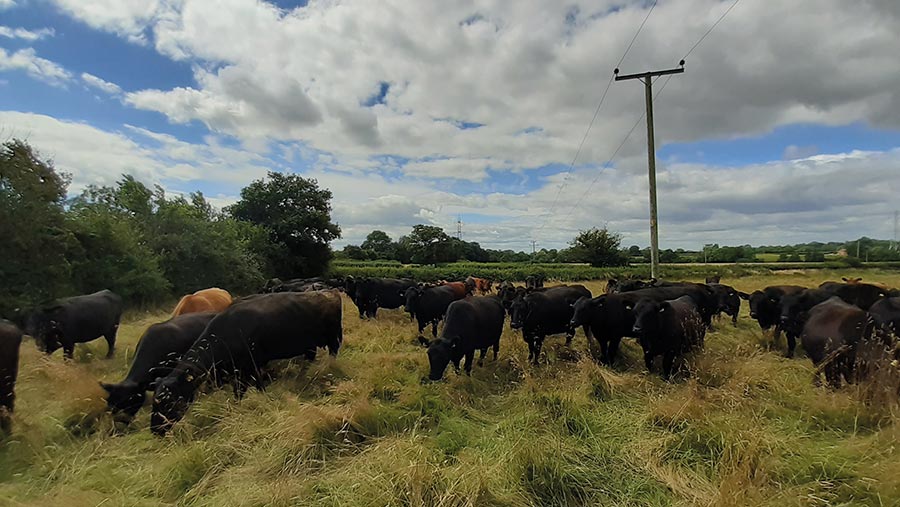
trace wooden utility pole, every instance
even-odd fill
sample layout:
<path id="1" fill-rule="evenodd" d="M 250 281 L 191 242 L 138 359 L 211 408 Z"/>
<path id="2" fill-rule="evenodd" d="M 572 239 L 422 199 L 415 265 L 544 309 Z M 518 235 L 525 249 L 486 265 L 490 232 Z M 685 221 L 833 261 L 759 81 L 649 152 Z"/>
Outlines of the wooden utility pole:
<path id="1" fill-rule="evenodd" d="M 654 77 L 665 75 L 684 73 L 684 60 L 681 60 L 678 68 L 619 76 L 619 71 L 617 67 L 614 71 L 616 81 L 639 79 L 644 83 L 645 87 L 648 152 L 648 165 L 650 212 L 651 277 L 658 278 L 659 274 L 658 223 L 656 183 L 654 126 L 653 113 L 653 103 L 652 82 Z"/>

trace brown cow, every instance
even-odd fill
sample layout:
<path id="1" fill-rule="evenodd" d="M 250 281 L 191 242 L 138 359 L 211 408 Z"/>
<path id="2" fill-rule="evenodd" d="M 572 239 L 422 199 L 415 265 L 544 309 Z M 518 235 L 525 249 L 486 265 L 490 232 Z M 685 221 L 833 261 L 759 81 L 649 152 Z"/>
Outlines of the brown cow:
<path id="1" fill-rule="evenodd" d="M 848 284 L 862 284 L 862 278 L 860 277 L 852 278 L 842 277 L 842 281 Z M 890 287 L 883 283 L 879 282 L 866 282 L 866 284 L 875 286 L 888 291 Z"/>
<path id="2" fill-rule="evenodd" d="M 197 291 L 193 294 L 182 297 L 175 309 L 173 313 L 173 317 L 185 314 L 205 312 L 221 312 L 232 304 L 232 297 L 229 292 L 219 288 L 209 288 Z"/>

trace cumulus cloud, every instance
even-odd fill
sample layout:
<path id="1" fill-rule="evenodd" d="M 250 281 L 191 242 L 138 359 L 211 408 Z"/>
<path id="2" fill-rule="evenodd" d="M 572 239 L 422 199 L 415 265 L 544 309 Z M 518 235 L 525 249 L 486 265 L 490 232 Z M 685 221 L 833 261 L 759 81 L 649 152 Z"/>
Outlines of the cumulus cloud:
<path id="1" fill-rule="evenodd" d="M 122 90 L 117 84 L 110 82 L 89 73 L 85 72 L 81 74 L 81 79 L 89 86 L 111 95 L 117 95 L 121 94 Z"/>
<path id="2" fill-rule="evenodd" d="M 0 0 L 0 11 L 6 10 L 16 6 L 16 2 L 13 0 Z"/>
<path id="3" fill-rule="evenodd" d="M 59 65 L 53 62 L 37 56 L 36 52 L 31 48 L 22 49 L 12 53 L 8 53 L 5 49 L 0 48 L 0 71 L 4 71 L 17 70 L 24 71 L 33 78 L 44 82 L 50 85 L 60 87 L 65 87 L 66 83 L 72 79 L 71 73 Z"/>
<path id="4" fill-rule="evenodd" d="M 109 31 L 122 36 L 135 43 L 145 43 L 144 32 L 148 24 L 157 14 L 161 8 L 160 2 L 156 0 L 52 0 L 63 12 L 87 24 L 93 28 Z"/>
<path id="5" fill-rule="evenodd" d="M 14 39 L 20 39 L 31 42 L 44 38 L 53 36 L 56 32 L 51 28 L 43 28 L 36 30 L 30 30 L 18 27 L 19 28 L 13 28 L 5 26 L 0 26 L 0 37 L 4 37 Z M 1 1 L 0 3 L 0 11 L 4 8 Z"/>

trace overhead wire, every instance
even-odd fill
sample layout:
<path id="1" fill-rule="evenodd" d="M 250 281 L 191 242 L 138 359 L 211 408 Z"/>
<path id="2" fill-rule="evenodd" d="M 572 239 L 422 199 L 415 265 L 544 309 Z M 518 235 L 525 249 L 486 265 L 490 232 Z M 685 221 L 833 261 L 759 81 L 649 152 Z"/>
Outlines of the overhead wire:
<path id="1" fill-rule="evenodd" d="M 543 221 L 536 231 L 539 232 L 543 230 L 553 213 L 559 201 L 561 195 L 570 178 L 572 172 L 585 143 L 600 111 L 613 82 L 615 77 L 613 73 L 608 81 L 588 126 L 579 144 L 575 154 L 558 189 L 558 191 L 550 208 L 546 214 Z M 636 40 L 656 6 L 658 0 L 654 0 L 649 9 L 618 62 L 616 68 L 620 66 L 633 46 Z"/>

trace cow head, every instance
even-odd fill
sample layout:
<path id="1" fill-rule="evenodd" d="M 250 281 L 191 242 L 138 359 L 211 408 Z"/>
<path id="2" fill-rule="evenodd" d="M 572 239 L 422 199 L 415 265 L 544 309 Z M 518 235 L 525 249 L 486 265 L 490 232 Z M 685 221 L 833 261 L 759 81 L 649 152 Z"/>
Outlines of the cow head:
<path id="1" fill-rule="evenodd" d="M 428 380 L 435 381 L 441 380 L 448 364 L 452 361 L 458 361 L 461 355 L 457 341 L 443 337 L 429 341 L 420 335 L 419 340 L 423 345 L 427 346 L 427 351 L 430 369 Z"/>
<path id="2" fill-rule="evenodd" d="M 35 343 L 38 349 L 48 354 L 52 354 L 56 350 L 62 347 L 63 329 L 61 307 L 52 307 L 35 311 L 27 320 L 25 332 L 35 339 Z"/>
<path id="3" fill-rule="evenodd" d="M 163 436 L 168 433 L 175 424 L 183 418 L 189 406 L 193 402 L 196 391 L 196 384 L 198 380 L 193 373 L 186 371 L 174 371 L 162 379 L 157 379 L 152 406 L 151 419 L 151 431 L 158 436 Z"/>
<path id="4" fill-rule="evenodd" d="M 573 305 L 573 316 L 569 324 L 573 328 L 589 324 L 593 321 L 595 314 L 603 307 L 606 298 L 602 296 L 595 298 L 590 298 L 582 295 Z"/>
<path id="5" fill-rule="evenodd" d="M 648 298 L 643 298 L 635 304 L 633 311 L 635 318 L 632 331 L 639 335 L 651 335 L 657 333 L 659 329 L 660 316 L 671 309 L 669 302 L 660 302 L 654 301 Z"/>
<path id="6" fill-rule="evenodd" d="M 405 304 L 404 309 L 412 318 L 415 314 L 416 302 L 425 290 L 423 284 L 418 286 L 410 287 L 405 290 L 402 293 L 405 299 Z"/>
<path id="7" fill-rule="evenodd" d="M 107 393 L 107 402 L 108 408 L 116 420 L 127 423 L 131 421 L 143 405 L 146 398 L 146 394 L 143 388 L 133 381 L 128 381 L 118 384 L 100 383 L 100 385 Z"/>
<path id="8" fill-rule="evenodd" d="M 605 289 L 605 294 L 611 294 L 617 292 L 618 288 L 619 281 L 614 278 L 610 278 L 607 282 Z"/>
<path id="9" fill-rule="evenodd" d="M 748 296 L 750 311 L 750 318 L 757 319 L 764 318 L 769 314 L 777 311 L 776 307 L 778 303 L 776 299 L 768 295 L 764 291 L 757 290 Z M 779 316 L 773 315 L 776 320 Z"/>
<path id="10" fill-rule="evenodd" d="M 531 310 L 529 303 L 526 297 L 518 297 L 510 304 L 510 325 L 512 329 L 521 329 L 526 321 Z"/>

